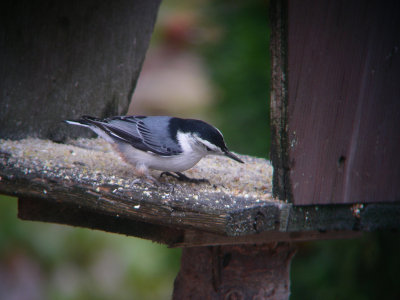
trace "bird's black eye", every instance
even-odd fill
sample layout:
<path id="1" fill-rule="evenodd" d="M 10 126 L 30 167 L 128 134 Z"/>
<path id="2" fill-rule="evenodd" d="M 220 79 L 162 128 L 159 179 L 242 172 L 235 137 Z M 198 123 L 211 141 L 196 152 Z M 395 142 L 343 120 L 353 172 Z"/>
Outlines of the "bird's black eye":
<path id="1" fill-rule="evenodd" d="M 208 147 L 206 145 L 206 150 L 209 151 L 213 151 Z"/>

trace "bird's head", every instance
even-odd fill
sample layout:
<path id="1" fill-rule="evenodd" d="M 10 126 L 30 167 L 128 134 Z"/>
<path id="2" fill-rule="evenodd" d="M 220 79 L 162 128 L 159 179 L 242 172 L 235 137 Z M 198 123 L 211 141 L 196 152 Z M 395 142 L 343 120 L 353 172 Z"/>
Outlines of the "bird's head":
<path id="1" fill-rule="evenodd" d="M 227 147 L 222 134 L 218 129 L 211 125 L 205 122 L 200 120 L 186 119 L 185 121 L 184 132 L 191 135 L 192 139 L 194 139 L 196 143 L 200 148 L 201 146 L 207 155 L 209 154 L 226 156 L 240 163 L 244 163 L 241 159 L 231 152 L 229 150 Z"/>

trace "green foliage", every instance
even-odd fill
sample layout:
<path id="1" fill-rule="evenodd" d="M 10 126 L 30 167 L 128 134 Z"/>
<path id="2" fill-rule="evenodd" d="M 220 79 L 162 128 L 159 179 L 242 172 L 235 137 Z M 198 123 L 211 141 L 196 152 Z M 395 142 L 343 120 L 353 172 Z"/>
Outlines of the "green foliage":
<path id="1" fill-rule="evenodd" d="M 267 1 L 245 1 L 232 3 L 231 1 L 220 1 L 209 5 L 205 13 L 211 21 L 221 32 L 221 37 L 213 44 L 209 45 L 202 50 L 209 68 L 212 81 L 216 86 L 219 92 L 218 97 L 219 102 L 216 108 L 218 126 L 224 134 L 230 148 L 238 152 L 256 156 L 268 157 L 270 144 L 269 113 L 269 89 L 270 73 L 268 7 Z"/>
<path id="2" fill-rule="evenodd" d="M 148 241 L 103 232 L 46 223 L 23 221 L 17 219 L 17 202 L 16 198 L 0 195 L 0 271 L 8 266 L 10 260 L 18 262 L 20 267 L 23 262 L 31 262 L 22 268 L 25 273 L 32 265 L 37 267 L 39 276 L 34 280 L 43 294 L 43 299 L 67 300 L 72 299 L 76 300 L 137 299 L 170 299 L 173 282 L 179 268 L 180 249 L 169 249 L 165 246 L 152 243 Z M 14 278 L 13 286 L 0 285 L 8 290 L 25 288 L 18 285 L 18 278 Z M 0 289 L 0 297 L 5 294 Z"/>
<path id="3" fill-rule="evenodd" d="M 341 240 L 310 242 L 302 244 L 299 252 L 295 257 L 292 264 L 291 280 L 292 300 L 301 299 L 317 300 L 322 299 L 351 299 L 358 300 L 381 299 L 400 299 L 400 288 L 397 274 L 400 267 L 400 237 L 398 233 L 380 232 L 365 234 L 362 238 L 350 240 Z"/>

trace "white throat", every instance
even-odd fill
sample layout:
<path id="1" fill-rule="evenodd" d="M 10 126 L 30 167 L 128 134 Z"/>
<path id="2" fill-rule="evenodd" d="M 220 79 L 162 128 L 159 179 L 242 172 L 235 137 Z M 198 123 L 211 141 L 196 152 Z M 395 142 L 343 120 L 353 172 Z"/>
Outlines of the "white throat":
<path id="1" fill-rule="evenodd" d="M 184 154 L 193 153 L 198 153 L 198 155 L 205 156 L 207 153 L 204 146 L 198 141 L 197 137 L 193 136 L 194 135 L 190 133 L 186 133 L 179 131 L 178 131 L 177 135 L 177 139 L 182 149 Z"/>

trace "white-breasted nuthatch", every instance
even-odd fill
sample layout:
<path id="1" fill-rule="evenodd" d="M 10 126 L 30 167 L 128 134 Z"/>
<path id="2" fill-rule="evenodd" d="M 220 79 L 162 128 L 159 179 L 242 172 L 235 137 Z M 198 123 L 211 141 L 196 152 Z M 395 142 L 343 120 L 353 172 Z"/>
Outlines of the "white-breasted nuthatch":
<path id="1" fill-rule="evenodd" d="M 100 119 L 88 116 L 83 116 L 77 120 L 66 120 L 67 124 L 77 125 L 89 128 L 110 143 L 123 159 L 135 167 L 137 174 L 149 176 L 148 168 L 158 170 L 182 180 L 196 181 L 187 177 L 180 172 L 190 169 L 204 157 L 210 154 L 226 156 L 238 162 L 243 163 L 243 161 L 228 150 L 221 132 L 213 126 L 201 120 L 187 119 L 165 116 L 117 116 L 104 119 Z M 177 176 L 173 176 L 170 172 L 177 174 Z"/>

